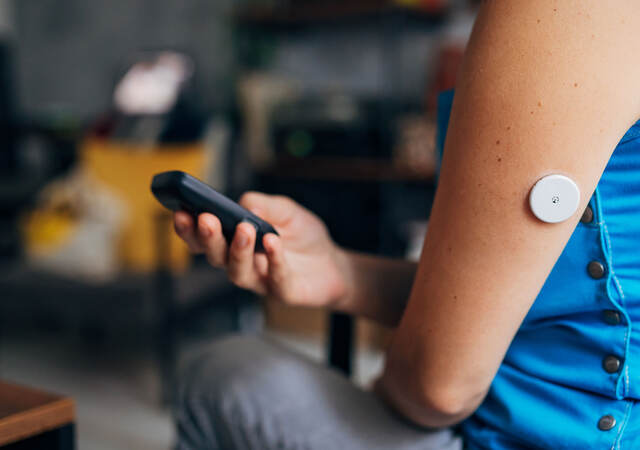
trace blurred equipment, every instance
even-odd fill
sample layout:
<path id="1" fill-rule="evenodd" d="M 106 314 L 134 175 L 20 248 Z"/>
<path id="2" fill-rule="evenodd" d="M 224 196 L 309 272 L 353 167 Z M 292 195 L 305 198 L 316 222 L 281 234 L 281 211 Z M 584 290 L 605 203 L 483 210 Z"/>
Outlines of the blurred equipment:
<path id="1" fill-rule="evenodd" d="M 138 114 L 167 114 L 176 104 L 183 85 L 193 75 L 193 63 L 186 56 L 172 52 L 162 52 L 149 59 L 135 63 L 126 73 L 116 87 L 114 94 L 115 104 L 120 112 L 131 115 Z"/>
<path id="2" fill-rule="evenodd" d="M 125 208 L 122 202 L 110 192 L 89 179 L 80 172 L 75 172 L 70 176 L 52 183 L 39 194 L 38 206 L 28 214 L 24 221 L 23 231 L 27 258 L 31 266 L 55 274 L 91 281 L 102 281 L 115 277 L 119 268 L 117 261 L 116 246 L 118 234 L 125 212 Z"/>
<path id="3" fill-rule="evenodd" d="M 217 154 L 225 149 L 210 149 L 203 140 L 180 145 L 152 146 L 141 145 L 134 142 L 124 142 L 94 138 L 89 138 L 83 143 L 81 154 L 82 161 L 81 166 L 89 178 L 104 190 L 109 192 L 123 205 L 125 212 L 118 234 L 117 243 L 117 251 L 120 270 L 143 272 L 154 270 L 158 265 L 157 225 L 158 221 L 165 223 L 170 214 L 154 199 L 149 189 L 149 183 L 155 173 L 171 170 L 183 170 L 206 178 L 207 158 L 225 161 Z M 183 243 L 174 233 L 170 222 L 166 222 L 163 233 L 168 241 L 168 248 L 171 269 L 182 272 L 187 266 L 189 255 Z"/>
<path id="4" fill-rule="evenodd" d="M 200 138 L 205 126 L 205 119 L 194 91 L 194 63 L 187 55 L 171 51 L 140 53 L 114 88 L 113 101 L 114 110 L 108 119 L 98 127 L 97 132 L 101 137 L 149 146 L 157 144 L 193 142 Z"/>
<path id="5" fill-rule="evenodd" d="M 238 95 L 239 107 L 244 118 L 244 143 L 250 164 L 256 170 L 263 169 L 273 163 L 275 156 L 270 144 L 270 125 L 269 121 L 272 115 L 272 110 L 279 104 L 285 101 L 292 101 L 299 97 L 298 87 L 291 81 L 259 72 L 255 72 L 240 79 L 238 83 Z"/>
<path id="6" fill-rule="evenodd" d="M 391 127 L 389 122 L 379 120 L 380 105 L 374 102 L 358 101 L 353 97 L 345 95 L 329 95 L 319 98 L 306 98 L 291 102 L 283 102 L 272 112 L 272 136 L 273 146 L 277 155 L 296 158 L 315 157 L 382 157 L 387 159 L 390 155 Z"/>
<path id="7" fill-rule="evenodd" d="M 435 121 L 429 119 L 423 115 L 409 115 L 399 118 L 398 123 L 396 142 L 394 149 L 394 165 L 402 170 L 419 175 L 429 176 L 433 174 L 435 170 L 437 161 L 435 145 L 436 133 L 436 126 Z"/>
<path id="8" fill-rule="evenodd" d="M 72 399 L 21 386 L 6 382 L 0 380 L 0 446 L 9 449 L 34 450 L 40 449 L 59 450 L 73 450 L 75 446 L 74 413 L 75 405 Z"/>

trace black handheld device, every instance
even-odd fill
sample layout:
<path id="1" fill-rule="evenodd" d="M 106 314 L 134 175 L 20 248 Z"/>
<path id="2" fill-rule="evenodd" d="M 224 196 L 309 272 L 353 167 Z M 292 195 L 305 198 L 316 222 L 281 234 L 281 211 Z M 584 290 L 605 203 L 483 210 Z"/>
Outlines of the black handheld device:
<path id="1" fill-rule="evenodd" d="M 192 176 L 182 171 L 169 171 L 156 174 L 153 178 L 151 185 L 151 191 L 160 203 L 167 208 L 173 211 L 183 210 L 197 217 L 201 213 L 208 212 L 218 217 L 222 226 L 222 231 L 228 243 L 231 243 L 237 225 L 241 222 L 247 222 L 253 225 L 257 232 L 255 250 L 263 253 L 262 237 L 267 233 L 278 234 L 274 227 L 257 216 L 203 182 Z"/>

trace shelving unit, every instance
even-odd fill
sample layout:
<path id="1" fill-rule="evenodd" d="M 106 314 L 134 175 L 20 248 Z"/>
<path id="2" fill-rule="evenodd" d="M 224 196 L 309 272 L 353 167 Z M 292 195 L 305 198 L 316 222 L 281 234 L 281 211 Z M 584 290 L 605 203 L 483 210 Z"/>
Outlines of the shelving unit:
<path id="1" fill-rule="evenodd" d="M 428 173 L 417 172 L 403 167 L 398 167 L 391 161 L 379 158 L 327 157 L 313 157 L 301 159 L 286 157 L 282 157 L 277 160 L 275 164 L 262 171 L 259 175 L 270 176 L 276 176 L 282 178 L 333 181 L 382 182 L 410 182 L 430 185 L 434 182 L 435 172 L 435 167 Z"/>
<path id="2" fill-rule="evenodd" d="M 447 8 L 422 9 L 386 0 L 317 1 L 282 3 L 276 6 L 250 6 L 235 11 L 234 18 L 238 34 L 237 47 L 241 67 L 254 69 L 264 63 L 264 55 L 285 40 L 318 32 L 353 31 L 354 35 L 373 28 L 380 31 L 386 83 L 392 92 L 402 86 L 403 66 L 399 48 L 402 32 L 418 30 L 437 31 L 449 16 Z M 258 187 L 263 186 L 291 196 L 300 201 L 313 203 L 333 219 L 334 223 L 353 228 L 353 220 L 342 223 L 326 205 L 326 199 L 318 198 L 315 194 L 320 191 L 326 196 L 344 189 L 339 195 L 343 204 L 345 195 L 357 202 L 380 205 L 388 203 L 389 193 L 410 185 L 419 189 L 432 190 L 435 183 L 435 166 L 430 173 L 418 173 L 402 167 L 395 166 L 391 160 L 372 157 L 335 157 L 315 156 L 299 159 L 280 155 L 272 166 L 257 172 Z M 354 322 L 352 318 L 343 314 L 331 314 L 329 328 L 329 364 L 349 374 L 351 369 L 351 352 L 353 348 Z M 371 232 L 379 244 L 385 239 L 383 216 L 373 217 L 370 210 L 361 204 L 343 213 L 353 216 L 366 212 L 372 222 Z M 361 251 L 381 251 L 381 247 L 372 248 L 363 236 L 351 236 L 355 242 L 343 242 L 349 245 L 364 245 Z M 388 117 L 388 111 L 381 111 L 380 117 Z M 369 195 L 361 195 L 366 190 Z"/>
<path id="3" fill-rule="evenodd" d="M 241 26 L 276 29 L 302 26 L 360 22 L 370 20 L 377 20 L 398 19 L 416 24 L 431 25 L 441 22 L 447 16 L 447 10 L 443 8 L 433 10 L 406 6 L 386 1 L 382 2 L 322 2 L 318 1 L 309 3 L 277 7 L 255 7 L 237 10 L 235 14 L 236 23 Z"/>

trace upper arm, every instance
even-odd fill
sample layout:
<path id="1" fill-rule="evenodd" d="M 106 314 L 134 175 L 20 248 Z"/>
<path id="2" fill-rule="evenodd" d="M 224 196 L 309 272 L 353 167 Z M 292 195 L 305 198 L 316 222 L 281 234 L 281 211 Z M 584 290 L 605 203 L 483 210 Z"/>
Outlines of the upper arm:
<path id="1" fill-rule="evenodd" d="M 608 2 L 575 0 L 493 0 L 482 3 L 458 82 L 446 143 L 440 179 L 420 263 L 410 299 L 388 355 L 388 369 L 411 369 L 416 376 L 407 381 L 409 388 L 426 392 L 441 389 L 445 392 L 484 392 L 493 378 L 510 343 L 574 229 L 619 139 L 640 115 L 640 62 L 631 55 L 640 55 L 640 4 L 635 0 L 620 0 L 614 9 Z M 540 177 L 552 173 L 563 173 L 576 181 L 581 191 L 580 207 L 570 219 L 557 225 L 540 222 L 530 212 L 527 201 L 530 189 Z"/>

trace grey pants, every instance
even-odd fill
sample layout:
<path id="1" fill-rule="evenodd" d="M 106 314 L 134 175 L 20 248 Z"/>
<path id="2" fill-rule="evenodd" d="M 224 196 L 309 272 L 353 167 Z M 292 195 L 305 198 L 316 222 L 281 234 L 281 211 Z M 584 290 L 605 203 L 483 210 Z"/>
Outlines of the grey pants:
<path id="1" fill-rule="evenodd" d="M 454 436 L 450 430 L 428 431 L 414 427 L 395 416 L 371 393 L 358 389 L 348 379 L 329 369 L 307 360 L 275 343 L 262 339 L 238 336 L 222 339 L 188 372 L 181 392 L 180 403 L 176 418 L 178 436 L 177 449 L 221 449 L 225 450 L 246 449 L 266 450 L 277 449 L 383 449 L 460 450 L 462 446 L 460 439 Z"/>

